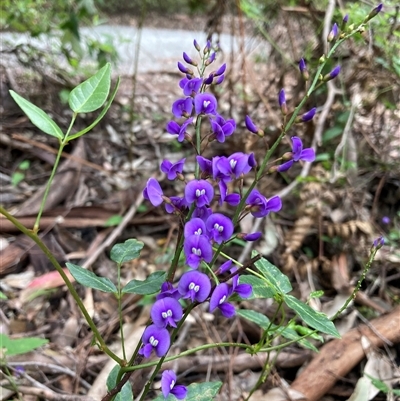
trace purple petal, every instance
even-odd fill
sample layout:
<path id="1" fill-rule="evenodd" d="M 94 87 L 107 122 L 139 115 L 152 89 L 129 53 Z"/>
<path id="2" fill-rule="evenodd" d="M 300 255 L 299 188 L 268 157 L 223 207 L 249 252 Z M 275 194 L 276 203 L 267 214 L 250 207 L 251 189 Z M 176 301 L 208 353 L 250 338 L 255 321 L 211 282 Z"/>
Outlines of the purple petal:
<path id="1" fill-rule="evenodd" d="M 224 75 L 221 75 L 215 79 L 213 83 L 215 85 L 219 85 L 224 81 L 225 77 Z"/>
<path id="2" fill-rule="evenodd" d="M 152 206 L 159 206 L 163 201 L 163 192 L 160 185 L 156 179 L 154 178 L 150 178 L 147 183 L 146 186 L 144 196 L 145 197 L 154 205 Z"/>
<path id="3" fill-rule="evenodd" d="M 225 302 L 226 302 L 230 294 L 229 286 L 225 283 L 221 283 L 215 287 L 210 299 L 210 309 L 209 307 L 210 312 L 214 311 L 217 307 L 219 307 Z"/>
<path id="4" fill-rule="evenodd" d="M 222 64 L 214 74 L 215 76 L 219 76 L 225 73 L 226 67 L 226 63 Z"/>
<path id="5" fill-rule="evenodd" d="M 300 155 L 300 158 L 298 159 L 308 162 L 313 162 L 315 159 L 315 152 L 313 148 L 305 148 L 307 149 L 303 149 Z"/>
<path id="6" fill-rule="evenodd" d="M 278 212 L 282 207 L 282 202 L 280 197 L 278 196 L 274 196 L 267 201 L 267 209 L 270 211 L 274 212 Z"/>
<path id="7" fill-rule="evenodd" d="M 181 385 L 177 385 L 171 390 L 171 394 L 173 394 L 177 399 L 182 400 L 187 396 L 187 389 L 185 386 Z"/>
<path id="8" fill-rule="evenodd" d="M 225 302 L 218 306 L 224 316 L 228 318 L 229 318 L 233 317 L 236 313 L 235 307 L 231 304 L 227 302 Z"/>
<path id="9" fill-rule="evenodd" d="M 168 330 L 164 328 L 159 328 L 153 324 L 147 327 L 144 332 L 142 337 L 142 341 L 144 345 L 141 350 L 140 353 L 146 357 L 149 357 L 154 348 L 158 357 L 164 356 L 167 352 L 169 348 L 170 344 L 170 336 Z"/>
<path id="10" fill-rule="evenodd" d="M 200 218 L 193 218 L 185 224 L 184 231 L 184 237 L 186 238 L 192 235 L 206 235 L 206 226 L 204 221 Z"/>
<path id="11" fill-rule="evenodd" d="M 306 122 L 307 122 L 313 119 L 316 113 L 316 108 L 314 107 L 309 111 L 305 113 L 301 116 L 301 121 Z"/>
<path id="12" fill-rule="evenodd" d="M 186 258 L 186 262 L 192 269 L 197 269 L 202 259 L 209 263 L 212 259 L 212 247 L 207 237 L 203 235 L 193 235 L 186 238 L 184 242 L 184 251 Z"/>
<path id="13" fill-rule="evenodd" d="M 197 114 L 216 114 L 217 102 L 215 96 L 209 93 L 200 93 L 195 96 L 194 101 L 195 110 Z"/>
<path id="14" fill-rule="evenodd" d="M 166 370 L 162 373 L 161 382 L 161 387 L 164 398 L 167 398 L 170 393 L 171 393 L 171 389 L 174 388 L 177 378 L 177 377 L 174 371 L 170 370 Z"/>
<path id="15" fill-rule="evenodd" d="M 279 91 L 279 97 L 278 99 L 280 107 L 282 107 L 282 105 L 286 104 L 286 98 L 284 89 L 281 89 L 280 93 Z"/>
<path id="16" fill-rule="evenodd" d="M 180 62 L 177 63 L 178 68 L 181 72 L 187 74 L 185 73 L 189 73 L 190 70 L 186 67 Z"/>
<path id="17" fill-rule="evenodd" d="M 208 182 L 204 180 L 192 180 L 186 185 L 185 190 L 185 199 L 188 204 L 196 203 L 198 208 L 210 204 L 212 200 L 214 195 L 214 191 L 212 185 Z"/>
<path id="18" fill-rule="evenodd" d="M 174 102 L 172 106 L 172 112 L 176 118 L 179 118 L 183 116 L 188 116 L 191 114 L 193 107 L 192 98 L 188 97 L 183 99 L 179 99 Z"/>
<path id="19" fill-rule="evenodd" d="M 216 273 L 218 275 L 220 275 L 224 273 L 229 270 L 232 264 L 232 262 L 233 261 L 229 260 L 225 262 L 218 268 L 218 269 Z"/>
<path id="20" fill-rule="evenodd" d="M 290 169 L 292 166 L 294 162 L 293 160 L 290 160 L 278 166 L 277 171 L 280 172 L 284 172 Z"/>
<path id="21" fill-rule="evenodd" d="M 185 96 L 192 96 L 193 94 L 197 94 L 203 82 L 202 78 L 193 78 L 195 79 L 188 80 L 188 81 L 185 86 L 183 92 Z"/>
<path id="22" fill-rule="evenodd" d="M 233 206 L 237 206 L 240 202 L 240 195 L 236 193 L 234 193 L 226 195 L 224 201 L 230 205 Z"/>
<path id="23" fill-rule="evenodd" d="M 196 156 L 196 159 L 202 172 L 206 175 L 208 176 L 212 174 L 212 164 L 211 160 L 207 159 L 202 156 L 198 155 L 200 156 Z"/>
<path id="24" fill-rule="evenodd" d="M 235 287 L 234 292 L 238 294 L 241 298 L 245 299 L 249 298 L 252 294 L 252 286 L 249 284 L 240 284 Z"/>
<path id="25" fill-rule="evenodd" d="M 232 220 L 228 217 L 219 213 L 215 213 L 210 215 L 206 222 L 206 227 L 212 239 L 219 244 L 229 239 L 233 233 L 234 228 Z"/>
<path id="26" fill-rule="evenodd" d="M 262 233 L 260 232 L 257 232 L 253 233 L 245 234 L 243 237 L 244 240 L 249 241 L 255 241 L 259 239 L 262 235 Z"/>
<path id="27" fill-rule="evenodd" d="M 300 157 L 301 152 L 303 148 L 303 145 L 301 139 L 298 137 L 294 136 L 290 139 L 292 140 L 292 147 L 293 159 L 294 161 L 298 161 Z"/>
<path id="28" fill-rule="evenodd" d="M 256 134 L 258 133 L 258 129 L 257 126 L 256 126 L 248 115 L 246 115 L 245 120 L 245 124 L 247 129 L 251 132 Z"/>

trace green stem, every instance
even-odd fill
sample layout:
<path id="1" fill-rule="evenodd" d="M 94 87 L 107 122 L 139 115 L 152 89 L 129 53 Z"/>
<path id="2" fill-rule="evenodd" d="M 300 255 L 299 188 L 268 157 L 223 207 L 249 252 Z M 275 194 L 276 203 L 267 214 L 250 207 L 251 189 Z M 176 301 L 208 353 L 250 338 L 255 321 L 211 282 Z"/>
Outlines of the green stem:
<path id="1" fill-rule="evenodd" d="M 119 263 L 117 267 L 117 275 L 118 295 L 118 311 L 120 327 L 121 344 L 122 348 L 123 358 L 125 361 L 127 360 L 126 355 L 124 339 L 123 324 L 122 307 L 122 303 L 121 282 L 121 264 Z"/>
<path id="2" fill-rule="evenodd" d="M 103 351 L 115 361 L 122 366 L 125 362 L 116 355 L 108 348 L 103 339 L 95 324 L 86 309 L 83 303 L 71 282 L 61 266 L 51 252 L 41 240 L 35 232 L 33 232 L 21 224 L 19 220 L 15 218 L 0 205 L 0 213 L 6 217 L 17 229 L 27 236 L 32 239 L 43 252 L 61 276 L 70 293 L 74 299 L 85 318 L 95 337 L 98 342 L 100 349 Z"/>
<path id="3" fill-rule="evenodd" d="M 61 158 L 62 153 L 65 146 L 68 142 L 68 136 L 70 133 L 77 116 L 77 113 L 74 113 L 72 117 L 71 122 L 67 131 L 64 137 L 60 143 L 59 149 L 56 158 L 50 177 L 46 185 L 45 191 L 42 199 L 37 217 L 33 228 L 33 232 L 36 233 L 39 231 L 40 220 L 44 209 L 45 205 L 50 189 L 52 183 Z"/>

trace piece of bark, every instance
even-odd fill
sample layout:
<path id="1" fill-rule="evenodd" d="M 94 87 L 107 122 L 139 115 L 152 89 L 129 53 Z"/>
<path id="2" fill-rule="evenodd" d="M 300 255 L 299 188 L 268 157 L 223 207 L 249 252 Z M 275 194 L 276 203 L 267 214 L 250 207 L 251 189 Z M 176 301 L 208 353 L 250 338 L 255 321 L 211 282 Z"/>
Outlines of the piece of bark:
<path id="1" fill-rule="evenodd" d="M 389 313 L 371 321 L 369 326 L 365 325 L 361 325 L 345 334 L 342 339 L 334 340 L 322 347 L 320 351 L 311 362 L 301 373 L 295 380 L 289 388 L 295 390 L 303 394 L 305 399 L 309 401 L 317 401 L 332 388 L 337 380 L 343 377 L 366 356 L 361 343 L 361 337 L 366 336 L 374 347 L 381 347 L 385 342 L 385 340 L 394 344 L 400 342 L 400 307 L 396 307 Z"/>

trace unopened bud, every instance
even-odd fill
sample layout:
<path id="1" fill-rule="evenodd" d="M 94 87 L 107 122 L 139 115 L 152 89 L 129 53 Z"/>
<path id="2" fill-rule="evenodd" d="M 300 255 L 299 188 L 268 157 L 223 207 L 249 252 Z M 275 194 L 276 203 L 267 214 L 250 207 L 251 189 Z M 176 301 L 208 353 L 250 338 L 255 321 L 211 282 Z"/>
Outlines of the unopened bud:
<path id="1" fill-rule="evenodd" d="M 309 80 L 309 72 L 308 72 L 306 64 L 304 59 L 302 57 L 299 62 L 299 69 L 302 75 L 304 80 L 307 81 Z"/>
<path id="2" fill-rule="evenodd" d="M 376 238 L 373 243 L 373 247 L 377 249 L 379 249 L 384 245 L 385 241 L 383 237 L 381 236 L 377 238 Z"/>
<path id="3" fill-rule="evenodd" d="M 295 122 L 298 123 L 308 122 L 312 120 L 314 117 L 316 113 L 316 108 L 314 107 L 309 111 L 303 114 L 303 115 L 296 118 Z"/>
<path id="4" fill-rule="evenodd" d="M 371 11 L 364 20 L 364 23 L 368 22 L 370 20 L 375 17 L 378 13 L 380 13 L 383 7 L 383 4 L 381 3 L 372 10 Z"/>
<path id="5" fill-rule="evenodd" d="M 326 82 L 331 80 L 335 78 L 339 75 L 340 71 L 340 66 L 336 66 L 331 72 L 327 74 L 323 77 L 323 81 Z"/>
<path id="6" fill-rule="evenodd" d="M 211 46 L 211 42 L 208 40 L 206 45 L 203 50 L 203 54 L 208 54 L 210 52 Z"/>
<path id="7" fill-rule="evenodd" d="M 281 111 L 284 116 L 287 115 L 288 110 L 287 109 L 286 98 L 284 89 L 281 89 L 280 93 L 279 91 L 279 97 L 278 99 L 281 110 Z"/>
<path id="8" fill-rule="evenodd" d="M 193 44 L 194 46 L 197 51 L 200 52 L 200 47 L 197 41 L 195 40 L 194 39 Z"/>
<path id="9" fill-rule="evenodd" d="M 337 37 L 338 33 L 338 27 L 336 23 L 335 22 L 332 28 L 332 29 L 328 35 L 327 40 L 328 42 L 332 42 Z"/>
<path id="10" fill-rule="evenodd" d="M 194 66 L 197 66 L 197 62 L 193 61 L 187 54 L 188 53 L 183 52 L 183 58 L 185 62 Z"/>

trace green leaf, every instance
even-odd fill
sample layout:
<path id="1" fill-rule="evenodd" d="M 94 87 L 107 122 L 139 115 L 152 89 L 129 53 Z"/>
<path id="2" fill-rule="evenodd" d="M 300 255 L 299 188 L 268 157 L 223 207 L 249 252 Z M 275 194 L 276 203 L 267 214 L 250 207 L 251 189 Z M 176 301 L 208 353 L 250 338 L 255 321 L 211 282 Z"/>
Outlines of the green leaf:
<path id="1" fill-rule="evenodd" d="M 282 273 L 279 269 L 267 260 L 264 258 L 262 258 L 256 262 L 255 261 L 255 266 L 268 281 L 276 292 L 284 294 L 290 292 L 292 289 L 292 287 L 288 277 Z M 258 254 L 254 252 L 252 256 L 256 256 Z"/>
<path id="2" fill-rule="evenodd" d="M 114 400 L 115 401 L 132 401 L 133 399 L 133 395 L 131 383 L 128 380 L 123 386 L 121 390 L 116 396 Z M 108 391 L 112 390 L 116 385 L 117 384 L 116 380 L 120 370 L 120 366 L 116 365 L 111 371 L 108 376 L 106 382 L 106 384 Z"/>
<path id="3" fill-rule="evenodd" d="M 239 284 L 248 284 L 252 285 L 252 295 L 247 299 L 266 298 L 273 298 L 276 292 L 275 293 L 274 289 L 268 286 L 268 283 L 260 278 L 250 275 L 242 275 L 239 279 Z"/>
<path id="4" fill-rule="evenodd" d="M 7 300 L 8 298 L 4 293 L 0 291 L 0 300 Z"/>
<path id="5" fill-rule="evenodd" d="M 305 348 L 311 349 L 316 352 L 318 351 L 316 347 L 310 343 L 307 339 L 301 338 L 296 331 L 288 327 L 280 327 L 274 324 L 271 324 L 270 320 L 264 315 L 258 312 L 251 310 L 238 310 L 237 315 L 242 317 L 256 324 L 264 330 L 269 329 L 269 332 L 274 332 L 278 335 L 290 340 L 296 340 L 299 344 Z"/>
<path id="6" fill-rule="evenodd" d="M 143 295 L 148 295 L 153 294 L 160 290 L 162 284 L 165 280 L 166 276 L 166 272 L 160 271 L 156 271 L 148 276 L 144 281 L 138 280 L 132 280 L 122 289 L 122 293 L 131 293 Z"/>
<path id="7" fill-rule="evenodd" d="M 252 310 L 248 310 L 240 309 L 241 310 L 237 310 L 237 315 L 242 317 L 256 324 L 264 330 L 266 330 L 271 327 L 271 323 L 268 317 L 258 312 Z"/>
<path id="8" fill-rule="evenodd" d="M 63 139 L 64 135 L 59 126 L 42 110 L 30 102 L 19 95 L 15 91 L 10 90 L 10 94 L 18 105 L 24 112 L 32 123 L 43 132 L 47 134 L 55 137 L 61 140 Z"/>
<path id="9" fill-rule="evenodd" d="M 334 127 L 327 129 L 324 133 L 322 137 L 323 143 L 325 143 L 329 141 L 342 134 L 343 130 L 343 128 L 342 127 L 334 126 Z"/>
<path id="10" fill-rule="evenodd" d="M 74 140 L 75 139 L 85 134 L 91 130 L 100 122 L 107 112 L 111 105 L 115 97 L 119 87 L 120 82 L 120 78 L 118 78 L 117 83 L 107 103 L 99 115 L 94 122 L 87 127 L 80 131 L 74 134 L 68 136 L 68 141 Z"/>
<path id="11" fill-rule="evenodd" d="M 284 295 L 284 301 L 288 307 L 295 311 L 304 322 L 311 327 L 324 333 L 329 334 L 340 339 L 340 335 L 332 322 L 328 318 L 324 313 L 318 312 L 313 309 L 308 305 L 302 302 L 294 297 L 290 295 Z"/>
<path id="12" fill-rule="evenodd" d="M 100 108 L 105 102 L 109 93 L 111 82 L 111 68 L 110 63 L 108 63 L 93 76 L 79 85 L 70 92 L 69 99 L 69 107 L 76 113 L 86 113 L 94 111 Z"/>
<path id="13" fill-rule="evenodd" d="M 104 227 L 108 227 L 115 226 L 119 225 L 123 219 L 123 216 L 119 215 L 113 215 L 104 223 Z"/>
<path id="14" fill-rule="evenodd" d="M 11 182 L 12 186 L 17 186 L 20 182 L 24 180 L 25 176 L 25 174 L 17 171 L 18 172 L 13 173 L 11 177 Z"/>
<path id="15" fill-rule="evenodd" d="M 222 386 L 222 382 L 216 382 L 194 383 L 187 387 L 188 392 L 186 397 L 183 401 L 211 401 L 217 394 Z M 158 396 L 154 401 L 176 401 L 176 397 L 170 394 L 167 398 L 164 398 L 163 395 Z"/>
<path id="16" fill-rule="evenodd" d="M 5 348 L 5 355 L 10 356 L 22 354 L 27 353 L 48 343 L 49 340 L 35 337 L 26 338 L 10 339 L 6 334 L 0 334 L 0 350 Z"/>
<path id="17" fill-rule="evenodd" d="M 111 259 L 115 262 L 120 265 L 121 264 L 137 258 L 140 256 L 140 252 L 144 246 L 144 243 L 135 239 L 128 239 L 123 243 L 115 244 L 112 248 L 110 254 Z"/>
<path id="18" fill-rule="evenodd" d="M 109 293 L 117 293 L 117 289 L 115 285 L 107 278 L 98 276 L 94 273 L 80 266 L 67 262 L 66 265 L 71 274 L 77 282 L 86 287 Z"/>

